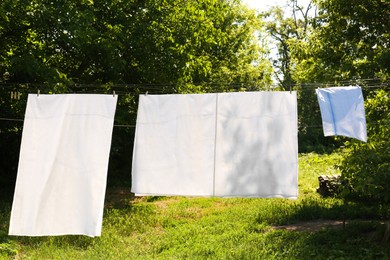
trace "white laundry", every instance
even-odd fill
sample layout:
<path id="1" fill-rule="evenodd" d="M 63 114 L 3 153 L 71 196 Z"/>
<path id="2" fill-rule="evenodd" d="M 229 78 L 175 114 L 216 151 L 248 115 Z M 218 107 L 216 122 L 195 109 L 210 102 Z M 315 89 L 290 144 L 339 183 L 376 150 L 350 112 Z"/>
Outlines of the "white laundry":
<path id="1" fill-rule="evenodd" d="M 132 191 L 138 195 L 172 195 L 207 196 L 211 195 L 213 191 L 214 151 L 215 147 L 215 132 L 216 94 L 195 95 L 141 95 L 139 101 L 133 157 L 132 170 Z"/>
<path id="2" fill-rule="evenodd" d="M 196 196 L 241 197 L 276 197 L 297 198 L 298 153 L 297 142 L 297 105 L 296 92 L 242 92 L 236 93 L 174 95 L 141 95 L 139 105 L 133 157 L 132 182 L 132 191 L 138 195 L 173 195 Z"/>
<path id="3" fill-rule="evenodd" d="M 222 93 L 218 95 L 218 110 L 217 141 L 215 180 L 215 196 L 256 197 L 273 197 L 296 198 L 298 194 L 298 159 L 297 128 L 297 101 L 296 92 L 276 92 L 254 92 Z"/>
<path id="4" fill-rule="evenodd" d="M 9 229 L 9 235 L 38 236 L 76 234 L 91 236 L 100 236 L 102 223 L 105 190 L 114 117 L 117 100 L 117 96 L 107 95 L 71 94 L 65 95 L 40 95 L 30 94 L 28 98 L 23 131 L 18 171 Z"/>
<path id="5" fill-rule="evenodd" d="M 364 100 L 361 87 L 332 87 L 330 88 L 324 88 L 316 90 L 322 118 L 323 130 L 325 136 L 332 136 L 337 135 L 355 138 L 362 141 L 367 142 L 366 118 L 365 117 Z"/>

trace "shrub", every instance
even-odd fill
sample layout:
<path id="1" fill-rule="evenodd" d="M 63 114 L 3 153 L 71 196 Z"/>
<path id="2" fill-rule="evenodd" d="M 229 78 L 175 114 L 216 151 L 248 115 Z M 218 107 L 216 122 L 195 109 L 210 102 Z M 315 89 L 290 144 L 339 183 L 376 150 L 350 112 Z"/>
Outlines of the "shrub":
<path id="1" fill-rule="evenodd" d="M 341 193 L 346 200 L 355 200 L 373 203 L 385 210 L 383 211 L 384 217 L 388 218 L 388 206 L 390 199 L 390 190 L 389 188 L 390 180 L 390 92 L 383 89 L 372 93 L 374 97 L 366 99 L 366 113 L 368 136 L 368 142 L 366 143 L 355 141 L 348 143 L 346 151 L 343 155 L 343 160 L 340 166 L 342 174 L 342 182 L 344 183 Z"/>

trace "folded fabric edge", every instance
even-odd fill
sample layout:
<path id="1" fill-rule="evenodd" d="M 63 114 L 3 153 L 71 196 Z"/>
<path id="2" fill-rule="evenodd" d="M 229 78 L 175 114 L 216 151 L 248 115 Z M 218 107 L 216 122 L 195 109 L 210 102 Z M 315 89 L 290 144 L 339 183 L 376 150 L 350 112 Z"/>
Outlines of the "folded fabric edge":
<path id="1" fill-rule="evenodd" d="M 48 233 L 42 234 L 37 234 L 21 233 L 17 233 L 11 232 L 7 235 L 11 236 L 15 236 L 22 237 L 22 236 L 29 237 L 37 237 L 54 236 L 87 236 L 92 238 L 95 237 L 100 237 L 101 235 L 102 234 L 98 234 L 94 235 L 81 233 L 77 232 L 73 233 L 67 233 L 49 234 Z"/>
<path id="2" fill-rule="evenodd" d="M 135 196 L 140 197 L 154 196 L 169 197 L 180 197 L 184 196 L 190 198 L 270 198 L 291 199 L 297 199 L 299 195 L 283 195 L 279 194 L 275 195 L 265 195 L 267 196 L 261 195 L 220 195 L 222 196 L 216 195 L 186 195 L 180 194 L 182 195 L 176 194 L 170 194 L 172 195 L 164 194 L 146 194 L 144 193 L 140 194 L 136 193 Z"/>

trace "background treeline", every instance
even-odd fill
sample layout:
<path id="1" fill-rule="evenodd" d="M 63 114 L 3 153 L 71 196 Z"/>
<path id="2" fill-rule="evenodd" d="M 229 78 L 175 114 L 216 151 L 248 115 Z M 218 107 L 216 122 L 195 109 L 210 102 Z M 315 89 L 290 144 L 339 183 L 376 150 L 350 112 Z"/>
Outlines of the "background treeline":
<path id="1" fill-rule="evenodd" d="M 38 0 L 5 0 L 0 2 L 0 58 L 1 104 L 0 137 L 2 154 L 0 174 L 0 183 L 2 187 L 12 187 L 16 176 L 21 134 L 23 122 L 8 119 L 23 119 L 26 102 L 28 93 L 36 93 L 39 89 L 41 93 L 111 93 L 114 89 L 119 96 L 119 103 L 117 109 L 110 162 L 109 183 L 114 185 L 121 182 L 130 183 L 132 150 L 138 93 L 184 93 L 239 90 L 259 90 L 271 84 L 272 68 L 264 50 L 255 35 L 255 31 L 261 30 L 261 22 L 256 16 L 255 12 L 245 8 L 237 1 L 204 0 L 200 1 L 148 1 L 96 0 L 76 1 L 56 0 L 52 1 Z M 22 94 L 20 100 L 11 99 L 11 91 Z"/>
<path id="2" fill-rule="evenodd" d="M 344 139 L 323 138 L 319 110 L 314 88 L 326 86 L 357 84 L 363 85 L 366 99 L 371 100 L 368 107 L 368 121 L 370 125 L 370 142 L 367 146 L 353 141 L 346 145 L 355 151 L 372 145 L 373 153 L 389 149 L 384 128 L 389 116 L 390 20 L 390 2 L 381 0 L 317 0 L 306 6 L 300 6 L 297 0 L 286 1 L 286 8 L 272 8 L 268 12 L 259 14 L 243 5 L 239 0 L 152 0 L 139 1 L 131 0 L 84 0 L 76 1 L 54 0 L 1 0 L 0 5 L 0 134 L 2 158 L 0 162 L 0 189 L 13 188 L 16 174 L 23 122 L 15 120 L 23 118 L 28 93 L 36 93 L 39 89 L 41 93 L 111 93 L 115 91 L 119 96 L 110 162 L 109 185 L 130 185 L 132 150 L 138 95 L 146 93 L 199 93 L 229 91 L 278 90 L 297 90 L 299 98 L 299 151 L 327 151 L 344 143 Z M 277 53 L 273 54 L 271 46 L 276 46 Z M 15 93 L 22 93 L 19 99 L 15 98 Z"/>

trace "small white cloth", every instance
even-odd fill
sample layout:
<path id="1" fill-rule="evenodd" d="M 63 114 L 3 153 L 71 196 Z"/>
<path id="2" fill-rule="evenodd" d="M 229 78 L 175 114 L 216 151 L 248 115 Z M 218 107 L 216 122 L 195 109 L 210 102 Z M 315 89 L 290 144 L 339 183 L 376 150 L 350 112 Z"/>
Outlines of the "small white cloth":
<path id="1" fill-rule="evenodd" d="M 114 117 L 117 100 L 117 96 L 107 95 L 78 95 L 74 94 L 62 95 L 42 95 L 30 94 L 27 102 L 17 178 L 10 222 L 9 235 L 39 236 L 77 234 L 91 236 L 100 236 L 102 223 L 105 190 Z"/>
<path id="2" fill-rule="evenodd" d="M 367 142 L 366 118 L 365 117 L 364 100 L 361 87 L 332 87 L 330 88 L 324 88 L 316 90 L 322 118 L 323 130 L 325 136 L 332 136 L 337 135 L 355 138 L 362 141 Z"/>
<path id="3" fill-rule="evenodd" d="M 156 95 L 140 96 L 133 156 L 132 181 L 132 191 L 137 195 L 172 195 L 195 196 L 241 197 L 275 197 L 296 198 L 298 193 L 297 184 L 298 162 L 297 133 L 297 107 L 296 92 L 243 92 L 239 93 L 173 95 Z"/>

